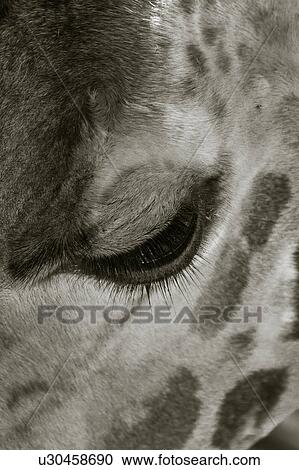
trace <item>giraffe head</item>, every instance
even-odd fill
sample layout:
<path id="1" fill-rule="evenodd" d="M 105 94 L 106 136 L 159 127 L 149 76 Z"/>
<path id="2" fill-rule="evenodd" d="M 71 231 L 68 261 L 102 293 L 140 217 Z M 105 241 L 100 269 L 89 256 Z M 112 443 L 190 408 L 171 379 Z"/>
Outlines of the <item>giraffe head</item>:
<path id="1" fill-rule="evenodd" d="M 298 1 L 269 0 L 155 0 L 21 1 L 0 1 L 0 136 L 0 296 L 3 315 L 0 320 L 0 332 L 18 331 L 14 338 L 2 335 L 6 350 L 17 354 L 5 356 L 7 370 L 16 369 L 15 378 L 7 377 L 10 393 L 5 406 L 5 444 L 11 446 L 98 446 L 105 448 L 243 447 L 274 427 L 252 395 L 252 386 L 270 416 L 281 419 L 296 406 L 297 368 L 299 329 L 298 286 L 299 118 Z M 97 330 L 84 323 L 66 331 L 59 323 L 40 329 L 36 324 L 36 304 L 64 303 L 70 305 L 104 303 L 106 285 L 119 292 L 124 290 L 140 301 L 144 292 L 158 302 L 168 288 L 174 307 L 171 314 L 185 302 L 180 291 L 189 288 L 193 322 L 174 321 L 166 330 L 158 325 L 122 327 L 101 324 Z M 59 376 L 53 395 L 39 416 L 26 417 L 29 400 L 47 391 L 49 370 L 56 377 L 56 358 L 69 365 L 68 387 Z M 237 306 L 249 307 L 263 307 L 263 321 L 251 325 L 226 313 Z M 198 319 L 212 307 L 222 314 L 207 323 Z M 76 344 L 74 361 L 66 350 L 72 340 Z M 23 348 L 34 365 L 27 374 Z M 93 403 L 86 409 L 82 396 Z M 15 357 L 21 358 L 20 367 L 13 362 Z M 90 376 L 85 376 L 87 358 Z M 24 346 L 23 331 L 30 348 Z M 34 362 L 41 355 L 40 365 Z"/>

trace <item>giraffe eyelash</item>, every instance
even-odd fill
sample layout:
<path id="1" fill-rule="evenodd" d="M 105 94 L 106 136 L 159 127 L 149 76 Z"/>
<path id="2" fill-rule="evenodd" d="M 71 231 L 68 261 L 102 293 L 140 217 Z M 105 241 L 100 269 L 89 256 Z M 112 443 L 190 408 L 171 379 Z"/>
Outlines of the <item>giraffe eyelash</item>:
<path id="1" fill-rule="evenodd" d="M 158 281 L 153 281 L 146 284 L 118 284 L 111 281 L 104 280 L 100 282 L 100 287 L 107 291 L 109 300 L 114 304 L 118 301 L 122 302 L 126 305 L 133 305 L 136 301 L 140 302 L 144 301 L 151 305 L 154 296 L 162 297 L 166 304 L 173 304 L 173 293 L 176 291 L 180 292 L 188 303 L 189 290 L 192 284 L 196 286 L 199 284 L 199 278 L 201 274 L 196 265 L 196 260 L 198 256 L 197 254 L 189 265 L 181 271 Z"/>

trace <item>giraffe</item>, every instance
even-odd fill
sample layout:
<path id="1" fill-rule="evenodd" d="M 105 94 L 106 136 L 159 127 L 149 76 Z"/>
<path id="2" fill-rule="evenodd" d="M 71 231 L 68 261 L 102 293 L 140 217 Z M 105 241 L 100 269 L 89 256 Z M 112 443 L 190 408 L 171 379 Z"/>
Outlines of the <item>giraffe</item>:
<path id="1" fill-rule="evenodd" d="M 59 2 L 48 0 L 1 0 L 0 5 L 1 122 L 0 155 L 0 321 L 1 401 L 0 447 L 12 449 L 76 449 L 248 449 L 298 408 L 299 363 L 298 242 L 299 203 L 298 178 L 299 55 L 299 4 L 297 0 L 82 0 Z"/>

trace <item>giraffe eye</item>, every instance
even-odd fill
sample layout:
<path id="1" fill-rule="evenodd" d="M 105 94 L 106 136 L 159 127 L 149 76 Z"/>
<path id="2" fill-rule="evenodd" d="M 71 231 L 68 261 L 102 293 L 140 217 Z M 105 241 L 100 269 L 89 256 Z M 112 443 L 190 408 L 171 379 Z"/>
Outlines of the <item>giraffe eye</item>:
<path id="1" fill-rule="evenodd" d="M 201 250 L 215 216 L 218 201 L 219 183 L 219 178 L 213 178 L 194 190 L 187 201 L 182 202 L 175 216 L 157 233 L 133 249 L 108 257 L 100 257 L 80 263 L 80 272 L 95 277 L 100 281 L 109 282 L 116 286 L 128 287 L 149 286 L 156 283 L 160 283 L 168 279 L 174 279 L 190 266 L 195 257 Z"/>
<path id="2" fill-rule="evenodd" d="M 98 261 L 103 278 L 119 284 L 127 285 L 146 284 L 159 281 L 168 277 L 173 276 L 188 266 L 195 255 L 202 240 L 202 228 L 198 213 L 194 208 L 184 206 L 178 212 L 172 221 L 156 235 L 127 253 L 122 254 L 102 259 Z"/>

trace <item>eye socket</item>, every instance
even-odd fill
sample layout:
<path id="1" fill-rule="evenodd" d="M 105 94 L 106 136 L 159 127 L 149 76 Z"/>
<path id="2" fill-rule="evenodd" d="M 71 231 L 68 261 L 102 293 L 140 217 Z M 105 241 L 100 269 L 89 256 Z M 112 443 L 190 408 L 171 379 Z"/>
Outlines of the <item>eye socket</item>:
<path id="1" fill-rule="evenodd" d="M 145 242 L 137 246 L 132 250 L 108 257 L 100 257 L 81 261 L 79 268 L 81 273 L 94 277 L 100 281 L 109 282 L 116 286 L 131 288 L 142 286 L 148 287 L 156 283 L 160 283 L 174 278 L 189 267 L 206 239 L 217 208 L 220 184 L 220 177 L 208 179 L 201 187 L 192 191 L 188 200 L 183 202 L 172 220 L 162 228 L 160 232 Z"/>
<path id="2" fill-rule="evenodd" d="M 101 275 L 104 279 L 115 282 L 116 284 L 129 285 L 145 284 L 159 281 L 175 274 L 185 268 L 192 260 L 195 255 L 202 238 L 202 232 L 199 220 L 199 215 L 189 207 L 183 207 L 178 212 L 174 219 L 163 229 L 156 235 L 134 249 L 126 253 L 115 256 L 99 259 L 98 263 Z M 196 240 L 196 250 L 194 245 Z"/>

